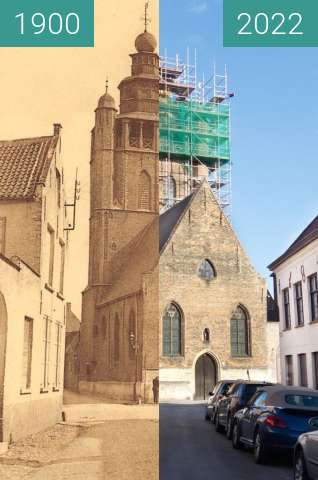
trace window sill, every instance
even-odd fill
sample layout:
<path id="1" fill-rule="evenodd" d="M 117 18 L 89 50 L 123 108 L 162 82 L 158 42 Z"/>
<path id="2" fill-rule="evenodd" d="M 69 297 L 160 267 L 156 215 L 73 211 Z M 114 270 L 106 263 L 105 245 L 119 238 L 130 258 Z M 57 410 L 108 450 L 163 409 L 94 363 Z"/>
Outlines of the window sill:
<path id="1" fill-rule="evenodd" d="M 65 299 L 62 293 L 58 292 L 56 294 L 57 298 L 58 298 L 62 301 L 66 300 Z"/>
<path id="2" fill-rule="evenodd" d="M 302 324 L 299 324 L 301 325 L 295 325 L 294 329 L 295 328 L 302 328 L 306 325 Z"/>
<path id="3" fill-rule="evenodd" d="M 162 355 L 162 358 L 165 359 L 184 359 L 184 355 Z"/>
<path id="4" fill-rule="evenodd" d="M 52 392 L 60 392 L 60 389 L 57 387 L 53 387 L 52 390 Z"/>
<path id="5" fill-rule="evenodd" d="M 316 319 L 309 322 L 310 326 L 312 324 L 317 324 L 318 323 L 318 319 Z"/>
<path id="6" fill-rule="evenodd" d="M 46 388 L 41 388 L 40 390 L 40 394 L 50 393 L 48 392 L 50 391 Z"/>
<path id="7" fill-rule="evenodd" d="M 290 326 L 289 328 L 285 328 L 281 331 L 283 332 L 287 332 L 292 330 L 292 329 Z"/>
<path id="8" fill-rule="evenodd" d="M 45 289 L 49 291 L 50 293 L 54 293 L 54 291 L 52 287 L 47 283 L 45 283 Z"/>
<path id="9" fill-rule="evenodd" d="M 31 395 L 32 393 L 30 389 L 20 389 L 20 395 Z"/>
<path id="10" fill-rule="evenodd" d="M 231 355 L 231 358 L 234 359 L 248 359 L 252 358 L 252 355 Z"/>

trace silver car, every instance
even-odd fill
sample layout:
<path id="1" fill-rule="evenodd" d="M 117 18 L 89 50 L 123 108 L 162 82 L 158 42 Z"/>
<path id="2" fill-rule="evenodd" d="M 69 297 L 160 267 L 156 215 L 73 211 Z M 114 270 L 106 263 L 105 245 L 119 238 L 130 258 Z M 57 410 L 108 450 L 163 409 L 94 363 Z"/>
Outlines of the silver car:
<path id="1" fill-rule="evenodd" d="M 295 446 L 294 455 L 294 480 L 318 480 L 318 430 L 302 434 L 299 438 Z M 316 424 L 312 426 L 318 426 L 317 417 L 312 420 L 316 422 Z"/>

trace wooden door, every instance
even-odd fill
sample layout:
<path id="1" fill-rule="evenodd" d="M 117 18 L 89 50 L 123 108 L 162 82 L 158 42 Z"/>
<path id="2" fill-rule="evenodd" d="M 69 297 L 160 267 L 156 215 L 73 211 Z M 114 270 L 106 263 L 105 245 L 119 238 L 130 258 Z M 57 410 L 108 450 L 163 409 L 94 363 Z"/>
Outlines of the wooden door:
<path id="1" fill-rule="evenodd" d="M 216 365 L 214 361 L 210 355 L 204 354 L 197 360 L 195 368 L 195 399 L 200 400 L 205 400 L 209 397 L 209 392 L 212 391 L 217 381 L 217 370 Z"/>

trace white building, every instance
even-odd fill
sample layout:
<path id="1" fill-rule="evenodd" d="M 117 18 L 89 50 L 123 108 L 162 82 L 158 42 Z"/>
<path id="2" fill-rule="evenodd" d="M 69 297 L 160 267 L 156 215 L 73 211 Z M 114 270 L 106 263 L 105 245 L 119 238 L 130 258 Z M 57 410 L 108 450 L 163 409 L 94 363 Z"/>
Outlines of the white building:
<path id="1" fill-rule="evenodd" d="M 0 141 L 0 442 L 8 442 L 48 427 L 60 420 L 63 394 L 63 385 L 65 330 L 65 304 L 64 273 L 67 256 L 67 240 L 63 172 L 61 149 L 60 125 L 55 125 L 51 136 L 7 141 Z"/>
<path id="2" fill-rule="evenodd" d="M 307 386 L 318 390 L 318 281 L 317 277 L 318 267 L 318 215 L 307 227 L 283 255 L 274 261 L 268 268 L 273 272 L 275 293 L 280 313 L 280 352 L 281 374 L 282 383 L 293 385 Z"/>

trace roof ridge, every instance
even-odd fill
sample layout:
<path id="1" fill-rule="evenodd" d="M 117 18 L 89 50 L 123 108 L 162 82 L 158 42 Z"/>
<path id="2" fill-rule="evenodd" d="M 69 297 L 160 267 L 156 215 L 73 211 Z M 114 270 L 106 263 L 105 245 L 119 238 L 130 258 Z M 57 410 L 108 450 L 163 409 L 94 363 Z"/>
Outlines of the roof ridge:
<path id="1" fill-rule="evenodd" d="M 303 230 L 293 243 L 291 243 L 289 247 L 279 256 L 272 262 L 267 266 L 271 271 L 281 264 L 286 260 L 300 251 L 318 238 L 318 214 Z"/>
<path id="2" fill-rule="evenodd" d="M 7 144 L 23 142 L 30 142 L 35 140 L 39 140 L 50 139 L 54 138 L 57 135 L 44 135 L 46 136 L 28 137 L 16 139 L 12 139 L 0 140 L 0 144 Z"/>

